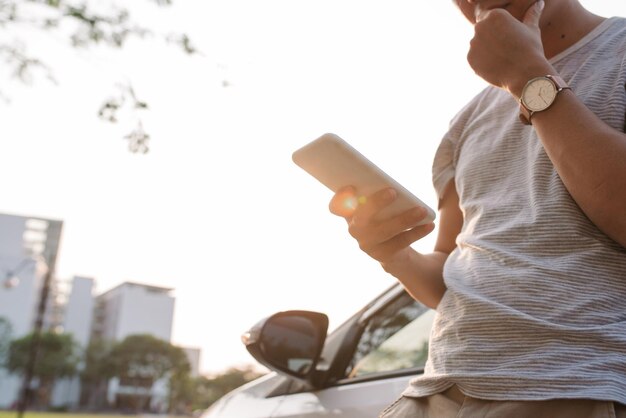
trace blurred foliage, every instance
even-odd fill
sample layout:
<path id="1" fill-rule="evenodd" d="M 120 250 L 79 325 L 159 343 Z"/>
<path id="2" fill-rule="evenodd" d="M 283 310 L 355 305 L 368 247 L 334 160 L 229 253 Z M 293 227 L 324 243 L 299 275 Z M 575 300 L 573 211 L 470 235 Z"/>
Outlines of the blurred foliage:
<path id="1" fill-rule="evenodd" d="M 212 376 L 203 376 L 194 378 L 191 405 L 193 410 L 198 410 L 205 409 L 227 393 L 263 375 L 251 367 L 246 368 L 231 368 L 220 374 Z"/>
<path id="2" fill-rule="evenodd" d="M 5 36 L 0 43 L 0 58 L 13 77 L 24 83 L 30 83 L 40 74 L 52 82 L 56 82 L 52 69 L 37 57 L 30 55 L 25 42 L 17 34 L 26 27 L 30 30 L 52 32 L 68 40 L 69 45 L 74 48 L 86 48 L 91 45 L 100 44 L 115 48 L 122 48 L 129 39 L 160 36 L 166 43 L 175 45 L 187 54 L 194 54 L 198 52 L 186 34 L 156 34 L 150 28 L 135 21 L 125 3 L 117 3 L 113 0 L 102 2 L 83 0 L 0 0 L 0 28 Z M 148 141 L 150 137 L 143 129 L 137 112 L 148 108 L 147 103 L 138 99 L 132 87 L 132 83 L 127 83 L 116 95 L 104 101 L 98 112 L 99 117 L 103 120 L 115 124 L 119 119 L 117 115 L 122 110 L 131 112 L 137 117 L 137 127 L 124 137 L 128 142 L 130 151 L 136 153 L 145 153 L 149 150 Z M 149 0 L 159 6 L 171 6 L 172 0 Z M 6 40 L 13 29 L 15 33 L 11 41 Z M 0 98 L 9 99 L 0 89 Z"/>
<path id="3" fill-rule="evenodd" d="M 96 338 L 82 351 L 70 334 L 61 334 L 45 331 L 41 336 L 34 376 L 39 382 L 35 407 L 44 408 L 49 404 L 50 393 L 54 379 L 79 375 L 81 379 L 81 408 L 92 411 L 110 410 L 112 406 L 107 404 L 106 396 L 108 381 L 114 377 L 120 378 L 121 385 L 139 388 L 151 387 L 160 378 L 167 378 L 169 385 L 169 414 L 174 415 L 191 415 L 194 411 L 203 410 L 229 392 L 262 375 L 250 366 L 246 368 L 231 368 L 222 373 L 209 376 L 191 376 L 189 362 L 183 349 L 148 334 L 130 335 L 119 343 Z M 10 342 L 8 352 L 7 369 L 14 373 L 23 374 L 27 366 L 28 355 L 33 339 L 32 334 Z M 145 398 L 138 398 L 135 411 L 148 410 L 147 405 L 142 404 Z M 0 317 L 0 339 L 4 325 L 9 326 L 8 322 Z"/>
<path id="4" fill-rule="evenodd" d="M 380 372 L 406 369 L 425 366 L 428 356 L 428 341 L 425 341 L 419 349 L 407 350 L 390 349 L 384 348 L 373 351 L 359 363 L 352 373 L 354 377 Z"/>
<path id="5" fill-rule="evenodd" d="M 169 379 L 170 386 L 175 386 L 179 381 L 183 381 L 189 375 L 190 367 L 186 354 L 181 348 L 148 334 L 129 335 L 122 341 L 114 345 L 109 354 L 106 362 L 110 368 L 109 375 L 119 377 L 121 385 L 137 388 L 150 388 L 158 380 L 165 377 Z M 147 405 L 141 405 L 141 399 L 137 398 L 137 402 L 134 406 L 136 410 L 147 409 Z"/>
<path id="6" fill-rule="evenodd" d="M 407 295 L 396 300 L 369 321 L 366 328 L 360 338 L 356 351 L 345 374 L 351 374 L 353 369 L 366 357 L 376 350 L 392 336 L 396 334 L 420 315 L 426 309 L 421 305 L 414 301 Z"/>
<path id="7" fill-rule="evenodd" d="M 70 334 L 64 334 L 47 331 L 40 334 L 37 360 L 34 365 L 33 376 L 39 383 L 35 392 L 35 405 L 48 405 L 53 382 L 58 378 L 76 376 L 82 353 L 79 346 Z M 8 356 L 6 368 L 12 373 L 23 375 L 29 365 L 29 353 L 36 341 L 32 333 L 21 338 L 11 341 Z"/>
<path id="8" fill-rule="evenodd" d="M 95 338 L 91 340 L 84 353 L 83 360 L 84 366 L 81 372 L 81 379 L 88 382 L 98 380 L 102 378 L 109 378 L 114 375 L 114 371 L 110 365 L 110 356 L 115 343 L 103 339 Z"/>
<path id="9" fill-rule="evenodd" d="M 163 377 L 169 372 L 189 372 L 190 367 L 186 355 L 182 349 L 149 334 L 140 334 L 129 336 L 113 347 L 109 355 L 109 364 L 111 368 L 110 374 L 118 377 L 123 381 L 134 382 L 139 385 L 149 381 L 149 387 L 157 380 Z"/>
<path id="10" fill-rule="evenodd" d="M 97 338 L 93 338 L 85 350 L 83 358 L 83 368 L 80 375 L 81 381 L 81 399 L 80 404 L 92 410 L 106 407 L 106 395 L 108 379 L 114 376 L 114 371 L 110 365 L 110 355 L 114 346 L 113 342 Z"/>

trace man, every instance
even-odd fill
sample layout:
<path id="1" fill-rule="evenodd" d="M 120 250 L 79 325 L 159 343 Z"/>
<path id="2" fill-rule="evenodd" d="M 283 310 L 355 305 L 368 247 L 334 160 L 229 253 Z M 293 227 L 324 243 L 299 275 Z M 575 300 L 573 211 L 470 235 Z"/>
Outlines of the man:
<path id="1" fill-rule="evenodd" d="M 382 417 L 626 417 L 626 269 L 626 18 L 601 18 L 584 9 L 577 0 L 455 0 L 456 5 L 475 28 L 467 59 L 476 73 L 491 84 L 455 117 L 434 158 L 433 179 L 439 198 L 440 223 L 434 253 L 420 254 L 409 246 L 432 231 L 434 224 L 417 226 L 426 213 L 418 207 L 392 219 L 380 220 L 375 215 L 395 198 L 395 191 L 386 188 L 371 196 L 351 214 L 341 213 L 342 199 L 353 189 L 339 191 L 330 203 L 330 210 L 348 220 L 349 230 L 362 249 L 399 280 L 413 297 L 437 310 L 425 373 L 412 381 L 401 398 L 383 412 Z"/>

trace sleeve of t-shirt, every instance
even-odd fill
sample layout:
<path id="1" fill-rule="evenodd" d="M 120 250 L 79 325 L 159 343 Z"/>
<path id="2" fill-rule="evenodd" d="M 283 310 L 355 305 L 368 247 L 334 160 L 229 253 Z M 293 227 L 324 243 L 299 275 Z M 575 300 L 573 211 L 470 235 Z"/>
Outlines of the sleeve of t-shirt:
<path id="1" fill-rule="evenodd" d="M 450 181 L 456 178 L 456 160 L 459 153 L 458 150 L 464 136 L 466 127 L 474 117 L 476 109 L 489 91 L 494 90 L 491 88 L 485 88 L 481 93 L 476 96 L 458 112 L 450 122 L 448 130 L 441 140 L 440 144 L 435 153 L 432 169 L 432 180 L 440 203 L 446 187 Z"/>
<path id="2" fill-rule="evenodd" d="M 441 140 L 440 144 L 435 153 L 432 169 L 432 176 L 434 187 L 438 197 L 441 202 L 445 189 L 449 182 L 455 178 L 456 172 L 456 160 L 457 150 L 467 122 L 471 117 L 475 103 L 475 99 L 467 105 L 451 120 L 448 130 Z"/>
<path id="3" fill-rule="evenodd" d="M 456 140 L 455 142 L 450 130 L 444 136 L 437 150 L 433 161 L 432 174 L 434 187 L 439 201 L 442 199 L 445 188 L 452 179 L 454 179 L 455 173 L 454 157 Z"/>

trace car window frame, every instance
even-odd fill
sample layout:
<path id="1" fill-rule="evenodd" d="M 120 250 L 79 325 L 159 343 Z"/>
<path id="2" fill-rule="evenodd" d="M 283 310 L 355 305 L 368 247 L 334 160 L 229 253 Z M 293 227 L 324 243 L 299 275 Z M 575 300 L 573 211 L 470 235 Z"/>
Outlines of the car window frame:
<path id="1" fill-rule="evenodd" d="M 371 373 L 366 375 L 351 377 L 346 376 L 347 367 L 354 356 L 361 338 L 371 320 L 400 298 L 408 294 L 409 300 L 414 300 L 401 285 L 397 285 L 378 299 L 368 309 L 364 310 L 361 316 L 354 324 L 359 330 L 354 341 L 350 342 L 351 349 L 349 358 L 341 363 L 345 365 L 343 372 L 343 376 L 335 379 L 333 386 L 341 386 L 406 376 L 422 374 L 425 371 L 423 366 Z M 417 303 L 424 306 L 425 309 L 415 319 L 428 313 L 431 309 L 422 304 L 418 301 Z"/>
<path id="2" fill-rule="evenodd" d="M 355 353 L 363 333 L 366 329 L 369 321 L 399 298 L 408 293 L 401 284 L 395 284 L 353 315 L 330 334 L 322 351 L 322 359 L 318 366 L 325 370 L 320 370 L 324 375 L 324 383 L 322 387 L 317 389 L 312 389 L 303 384 L 296 384 L 293 379 L 289 379 L 272 392 L 272 396 L 286 395 L 332 389 L 331 388 L 399 377 L 417 375 L 423 373 L 424 367 L 418 367 L 373 373 L 350 378 L 346 376 L 346 370 Z M 426 314 L 427 309 L 420 316 Z"/>

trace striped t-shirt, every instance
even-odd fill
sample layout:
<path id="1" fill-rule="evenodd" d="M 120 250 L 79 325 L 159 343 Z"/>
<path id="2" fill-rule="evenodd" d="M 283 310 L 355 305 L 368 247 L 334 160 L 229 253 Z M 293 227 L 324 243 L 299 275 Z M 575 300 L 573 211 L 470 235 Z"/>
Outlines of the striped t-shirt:
<path id="1" fill-rule="evenodd" d="M 464 222 L 457 244 L 444 266 L 444 279 L 448 290 L 439 304 L 431 335 L 429 357 L 424 374 L 414 379 L 404 394 L 408 396 L 424 396 L 439 392 L 456 383 L 467 396 L 495 400 L 540 400 L 556 398 L 588 398 L 626 403 L 626 249 L 601 232 L 585 215 L 569 194 L 543 148 L 533 127 L 521 124 L 518 118 L 518 103 L 511 95 L 495 87 L 487 87 L 455 117 L 436 154 L 433 170 L 435 188 L 440 196 L 449 181 L 454 180 L 459 196 Z M 577 43 L 551 60 L 552 64 L 586 106 L 613 128 L 624 132 L 626 123 L 626 18 L 612 18 L 606 20 Z"/>

